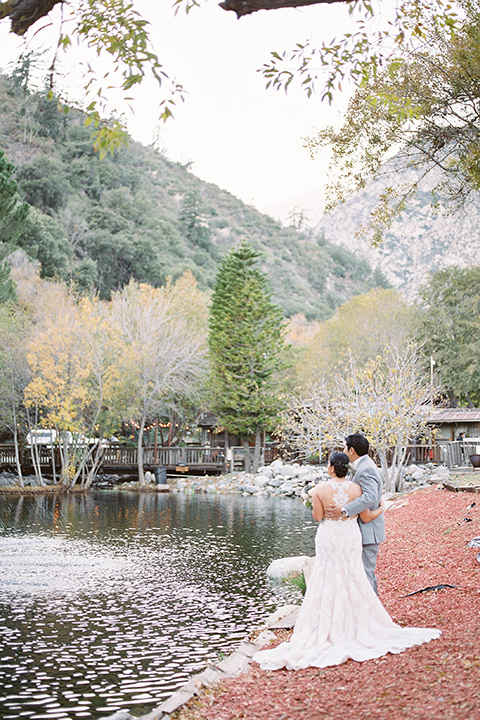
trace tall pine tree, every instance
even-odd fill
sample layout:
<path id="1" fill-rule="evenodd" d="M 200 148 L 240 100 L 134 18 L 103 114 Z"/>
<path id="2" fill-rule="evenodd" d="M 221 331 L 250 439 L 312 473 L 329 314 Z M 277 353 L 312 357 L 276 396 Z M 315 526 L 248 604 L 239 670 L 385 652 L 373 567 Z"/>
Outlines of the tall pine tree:
<path id="1" fill-rule="evenodd" d="M 259 255 L 245 241 L 239 248 L 230 252 L 222 262 L 217 275 L 212 301 L 209 323 L 209 343 L 211 370 L 211 408 L 218 416 L 218 422 L 230 433 L 240 436 L 248 448 L 248 438 L 255 435 L 255 453 L 253 463 L 253 471 L 257 469 L 260 457 L 261 432 L 273 429 L 281 405 L 277 384 L 283 346 L 282 322 L 283 318 L 281 309 L 273 304 L 265 275 L 256 267 Z"/>

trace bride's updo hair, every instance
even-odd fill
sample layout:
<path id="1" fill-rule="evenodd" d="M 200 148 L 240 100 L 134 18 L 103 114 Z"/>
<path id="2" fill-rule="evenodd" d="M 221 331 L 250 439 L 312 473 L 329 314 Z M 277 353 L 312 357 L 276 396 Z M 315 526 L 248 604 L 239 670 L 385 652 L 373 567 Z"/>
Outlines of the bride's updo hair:
<path id="1" fill-rule="evenodd" d="M 345 477 L 348 471 L 349 459 L 345 452 L 335 451 L 330 454 L 329 459 L 329 463 L 333 468 L 337 477 Z"/>

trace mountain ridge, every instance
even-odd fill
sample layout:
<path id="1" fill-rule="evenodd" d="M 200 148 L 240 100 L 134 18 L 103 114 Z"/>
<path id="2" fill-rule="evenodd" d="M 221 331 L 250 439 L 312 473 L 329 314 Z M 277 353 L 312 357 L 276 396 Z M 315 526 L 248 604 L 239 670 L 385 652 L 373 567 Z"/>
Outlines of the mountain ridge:
<path id="1" fill-rule="evenodd" d="M 191 173 L 186 165 L 171 161 L 154 149 L 130 140 L 129 146 L 100 161 L 94 151 L 89 131 L 78 112 L 60 113 L 56 101 L 41 93 L 31 93 L 23 86 L 2 75 L 0 79 L 0 146 L 15 165 L 20 194 L 33 207 L 28 225 L 18 243 L 33 258 L 40 262 L 43 276 L 71 280 L 84 292 L 95 292 L 105 299 L 131 279 L 159 286 L 170 276 L 174 280 L 187 270 L 192 271 L 202 289 L 212 288 L 221 257 L 242 240 L 246 240 L 261 254 L 260 267 L 269 277 L 275 303 L 280 304 L 287 318 L 301 312 L 309 319 L 324 320 L 331 316 L 337 307 L 354 295 L 388 285 L 383 275 L 364 258 L 355 256 L 311 230 L 301 232 L 292 227 L 286 227 L 213 184 L 204 182 Z"/>
<path id="2" fill-rule="evenodd" d="M 382 243 L 377 249 L 368 247 L 365 239 L 357 234 L 362 225 L 368 223 L 369 215 L 387 185 L 391 184 L 384 175 L 368 182 L 363 189 L 346 198 L 344 202 L 322 218 L 314 227 L 314 233 L 323 235 L 325 239 L 362 257 L 372 265 L 379 268 L 391 284 L 410 302 L 416 299 L 419 289 L 433 272 L 454 265 L 464 267 L 480 264 L 480 203 L 477 195 L 465 208 L 453 214 L 432 208 L 432 190 L 443 180 L 440 172 L 433 171 L 420 182 L 417 192 L 400 215 L 395 218 Z M 418 173 L 413 169 L 399 169 L 393 166 L 395 174 L 395 185 L 418 179 Z"/>

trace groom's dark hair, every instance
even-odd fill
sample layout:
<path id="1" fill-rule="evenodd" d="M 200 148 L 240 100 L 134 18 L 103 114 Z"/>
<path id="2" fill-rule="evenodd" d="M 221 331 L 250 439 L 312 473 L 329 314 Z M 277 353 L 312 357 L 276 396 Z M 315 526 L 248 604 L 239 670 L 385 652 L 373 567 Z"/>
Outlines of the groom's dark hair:
<path id="1" fill-rule="evenodd" d="M 358 433 L 353 434 L 349 435 L 345 438 L 345 443 L 348 448 L 353 448 L 358 456 L 363 456 L 368 454 L 369 448 L 369 442 L 362 434 Z"/>

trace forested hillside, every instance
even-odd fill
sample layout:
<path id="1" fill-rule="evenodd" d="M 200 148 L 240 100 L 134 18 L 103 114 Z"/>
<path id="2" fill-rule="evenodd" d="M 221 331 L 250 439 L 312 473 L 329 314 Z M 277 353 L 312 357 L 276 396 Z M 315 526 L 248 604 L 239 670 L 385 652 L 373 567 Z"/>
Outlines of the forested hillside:
<path id="1" fill-rule="evenodd" d="M 132 142 L 114 155 L 100 159 L 92 146 L 91 131 L 77 112 L 61 113 L 55 100 L 29 92 L 23 76 L 17 74 L 14 78 L 0 77 L 0 146 L 16 168 L 16 177 L 21 195 L 33 208 L 18 242 L 30 256 L 40 262 L 42 276 L 71 280 L 83 291 L 98 293 L 104 300 L 132 278 L 159 287 L 169 276 L 174 280 L 190 268 L 202 289 L 211 288 L 221 258 L 243 238 L 262 252 L 261 269 L 268 274 L 275 300 L 289 317 L 302 311 L 308 318 L 325 319 L 344 301 L 371 288 L 388 284 L 379 270 L 373 270 L 366 260 L 325 240 L 323 234 L 302 234 L 293 228 L 286 228 L 214 185 L 205 183 L 193 175 L 186 166 L 170 161 L 154 149 Z"/>

